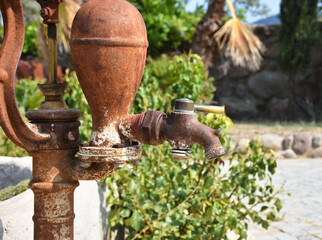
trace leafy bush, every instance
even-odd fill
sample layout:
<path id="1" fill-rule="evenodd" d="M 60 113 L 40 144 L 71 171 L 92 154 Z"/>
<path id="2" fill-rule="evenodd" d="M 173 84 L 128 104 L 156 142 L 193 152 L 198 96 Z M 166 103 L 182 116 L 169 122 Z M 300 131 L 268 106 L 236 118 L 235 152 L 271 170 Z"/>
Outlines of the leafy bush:
<path id="1" fill-rule="evenodd" d="M 281 202 L 276 196 L 271 177 L 275 170 L 275 163 L 270 153 L 265 153 L 256 145 L 251 145 L 249 153 L 245 156 L 239 155 L 233 155 L 230 160 L 228 171 L 222 171 L 220 166 L 214 162 L 208 162 L 204 157 L 204 151 L 199 147 L 194 147 L 191 159 L 187 163 L 174 162 L 171 158 L 168 144 L 159 147 L 143 146 L 143 156 L 139 165 L 135 167 L 128 166 L 109 177 L 105 181 L 111 192 L 106 201 L 112 209 L 108 219 L 111 227 L 126 226 L 129 230 L 128 239 L 227 239 L 228 230 L 234 231 L 242 239 L 246 239 L 248 223 L 252 221 L 267 229 L 270 221 L 274 221 L 276 212 L 281 209 Z M 211 127 L 216 127 L 216 121 L 212 118 L 208 118 L 213 123 Z"/>
<path id="2" fill-rule="evenodd" d="M 197 24 L 203 15 L 202 8 L 197 9 L 195 13 L 188 13 L 185 8 L 187 1 L 175 0 L 146 0 L 142 1 L 138 0 L 130 0 L 129 2 L 133 3 L 139 10 L 146 24 L 148 37 L 150 45 L 149 52 L 154 57 L 162 53 L 169 53 L 178 50 L 182 51 L 188 49 Z"/>
<path id="3" fill-rule="evenodd" d="M 267 228 L 270 221 L 274 221 L 276 212 L 282 207 L 280 201 L 276 196 L 271 177 L 275 170 L 275 163 L 272 153 L 263 151 L 258 145 L 251 143 L 248 154 L 244 155 L 235 154 L 231 156 L 228 170 L 222 171 L 218 163 L 224 163 L 220 160 L 209 162 L 204 158 L 204 150 L 199 146 L 194 146 L 190 160 L 185 163 L 172 161 L 168 142 L 161 146 L 142 146 L 143 156 L 138 166 L 129 165 L 109 177 L 105 181 L 110 191 L 107 201 L 112 210 L 109 216 L 109 225 L 118 229 L 129 228 L 127 239 L 227 239 L 227 230 L 232 230 L 244 240 L 247 236 L 248 222 L 252 221 Z M 188 97 L 197 102 L 202 98 L 210 98 L 211 94 L 207 89 L 210 85 L 203 86 L 206 77 L 204 73 L 202 61 L 197 56 L 189 54 L 188 56 L 179 56 L 171 58 L 166 55 L 157 60 L 151 60 L 145 71 L 143 80 L 132 108 L 135 113 L 139 113 L 148 109 L 159 109 L 166 112 L 173 108 L 173 100 L 177 98 Z M 205 116 L 198 116 L 201 122 L 213 128 L 221 128 L 225 134 L 221 138 L 223 144 L 229 148 L 229 139 L 226 134 L 232 123 L 225 115 L 209 114 Z"/>
<path id="4" fill-rule="evenodd" d="M 37 37 L 39 22 L 37 21 L 34 22 L 26 25 L 25 28 L 25 39 L 23 49 L 23 53 L 28 53 L 34 55 L 38 54 L 37 53 Z"/>
<path id="5" fill-rule="evenodd" d="M 4 201 L 13 197 L 27 190 L 28 189 L 28 185 L 30 182 L 29 178 L 20 182 L 15 186 L 5 188 L 0 190 L 0 201 Z"/>
<path id="6" fill-rule="evenodd" d="M 132 112 L 139 113 L 151 109 L 158 109 L 168 113 L 174 108 L 174 103 L 175 99 L 186 97 L 198 103 L 205 101 L 210 101 L 215 90 L 213 86 L 213 78 L 207 79 L 207 75 L 204 71 L 204 66 L 202 60 L 198 55 L 189 53 L 171 57 L 167 55 L 162 55 L 157 59 L 149 58 L 149 62 L 145 69 L 142 81 L 132 107 Z"/>

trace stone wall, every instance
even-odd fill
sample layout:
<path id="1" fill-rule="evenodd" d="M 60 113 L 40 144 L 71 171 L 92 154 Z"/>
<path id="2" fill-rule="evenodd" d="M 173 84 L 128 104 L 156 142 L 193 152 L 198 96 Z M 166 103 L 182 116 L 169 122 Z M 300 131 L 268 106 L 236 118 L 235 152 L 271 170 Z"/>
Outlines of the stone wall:
<path id="1" fill-rule="evenodd" d="M 260 120 L 264 119 L 269 120 L 285 120 L 286 118 L 288 104 L 287 93 L 287 83 L 286 76 L 279 72 L 278 68 L 277 57 L 279 53 L 279 48 L 278 35 L 279 25 L 271 25 L 267 26 L 261 25 L 253 25 L 251 27 L 255 34 L 260 37 L 266 47 L 266 51 L 263 54 L 263 61 L 260 68 L 257 72 L 252 72 L 244 68 L 232 66 L 231 62 L 221 57 L 221 61 L 217 59 L 209 69 L 209 75 L 215 77 L 215 84 L 217 88 L 215 99 L 220 104 L 225 105 L 228 116 L 236 120 Z M 304 74 L 298 74 L 295 79 L 295 92 L 296 96 L 295 101 L 296 105 L 295 114 L 297 120 L 313 120 L 315 116 L 321 114 L 322 108 L 322 46 L 318 46 L 313 49 L 313 56 L 312 67 Z"/>

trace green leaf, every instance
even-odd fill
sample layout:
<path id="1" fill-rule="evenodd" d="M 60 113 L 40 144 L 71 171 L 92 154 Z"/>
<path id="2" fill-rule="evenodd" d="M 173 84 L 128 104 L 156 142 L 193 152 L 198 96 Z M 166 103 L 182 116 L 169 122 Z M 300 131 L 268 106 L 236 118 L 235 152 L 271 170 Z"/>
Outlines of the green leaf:
<path id="1" fill-rule="evenodd" d="M 262 223 L 262 227 L 266 229 L 268 229 L 269 225 L 270 224 L 266 221 L 263 221 Z"/>
<path id="2" fill-rule="evenodd" d="M 120 217 L 120 213 L 119 209 L 115 209 L 111 211 L 108 217 L 109 224 L 113 227 L 118 223 L 119 223 Z"/>
<path id="3" fill-rule="evenodd" d="M 135 210 L 129 220 L 130 226 L 136 230 L 137 231 L 139 231 L 141 228 L 143 224 L 142 220 L 142 216 L 140 212 L 136 211 Z"/>
<path id="4" fill-rule="evenodd" d="M 266 210 L 267 208 L 268 210 L 268 206 L 262 206 L 260 210 L 260 212 L 262 212 Z"/>

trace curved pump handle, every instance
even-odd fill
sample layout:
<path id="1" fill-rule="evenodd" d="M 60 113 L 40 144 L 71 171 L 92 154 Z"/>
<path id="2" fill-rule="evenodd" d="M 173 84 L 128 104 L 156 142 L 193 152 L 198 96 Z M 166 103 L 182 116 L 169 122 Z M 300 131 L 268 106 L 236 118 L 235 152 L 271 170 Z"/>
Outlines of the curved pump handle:
<path id="1" fill-rule="evenodd" d="M 24 19 L 21 0 L 0 0 L 1 13 L 2 13 L 4 25 L 4 39 L 0 53 L 0 124 L 7 135 L 14 143 L 28 151 L 30 151 L 38 149 L 39 143 L 50 139 L 50 135 L 39 133 L 36 126 L 25 121 L 20 114 L 16 101 L 15 94 L 15 76 L 17 67 L 21 54 L 24 41 Z"/>

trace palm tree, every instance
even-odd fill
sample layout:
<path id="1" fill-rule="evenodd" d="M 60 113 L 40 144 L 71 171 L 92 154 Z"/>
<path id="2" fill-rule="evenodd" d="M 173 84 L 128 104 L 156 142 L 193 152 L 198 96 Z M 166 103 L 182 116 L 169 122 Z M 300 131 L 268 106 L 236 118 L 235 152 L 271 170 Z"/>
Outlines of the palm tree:
<path id="1" fill-rule="evenodd" d="M 223 50 L 226 57 L 230 57 L 234 65 L 246 67 L 252 70 L 256 70 L 259 68 L 261 60 L 262 60 L 261 53 L 264 49 L 264 46 L 258 38 L 237 18 L 232 1 L 233 0 L 209 0 L 207 12 L 203 18 L 198 24 L 193 40 L 193 51 L 203 56 L 204 56 L 205 69 L 208 70 L 209 66 L 210 66 L 214 56 L 218 55 L 219 50 Z M 232 14 L 232 18 L 224 24 L 221 19 L 224 17 L 225 11 L 224 9 L 226 1 Z"/>
<path id="2" fill-rule="evenodd" d="M 222 18 L 223 18 L 225 14 L 225 10 L 226 0 L 208 0 L 208 8 L 206 13 L 202 19 L 197 25 L 195 33 L 193 37 L 193 41 L 192 45 L 193 47 L 193 52 L 198 54 L 204 57 L 205 69 L 208 69 L 213 58 L 218 51 L 218 47 L 217 42 L 213 37 L 216 32 L 223 26 Z"/>

